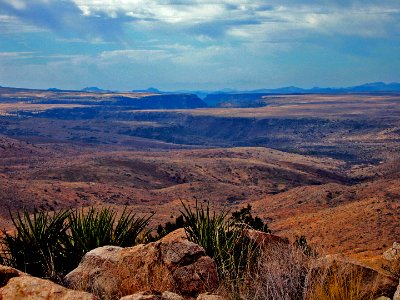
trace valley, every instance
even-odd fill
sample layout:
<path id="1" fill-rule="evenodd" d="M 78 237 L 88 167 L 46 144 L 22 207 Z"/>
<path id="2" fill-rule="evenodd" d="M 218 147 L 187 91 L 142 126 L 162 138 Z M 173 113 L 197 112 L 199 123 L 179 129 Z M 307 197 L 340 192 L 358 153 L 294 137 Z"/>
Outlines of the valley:
<path id="1" fill-rule="evenodd" d="M 235 107 L 236 100 L 241 101 L 242 96 L 227 95 L 223 107 L 208 107 L 206 103 L 194 94 L 166 95 L 154 93 L 96 93 L 73 91 L 48 91 L 0 88 L 0 227 L 10 228 L 9 210 L 14 213 L 21 208 L 55 210 L 69 207 L 110 206 L 121 208 L 127 206 L 142 214 L 153 214 L 152 227 L 178 217 L 181 200 L 192 204 L 209 202 L 214 209 L 237 209 L 248 204 L 253 205 L 253 213 L 266 221 L 273 232 L 291 238 L 303 235 L 323 253 L 344 253 L 367 259 L 381 254 L 399 236 L 400 204 L 400 151 L 400 95 L 395 93 L 264 95 L 255 98 L 257 103 L 246 103 L 245 107 Z"/>

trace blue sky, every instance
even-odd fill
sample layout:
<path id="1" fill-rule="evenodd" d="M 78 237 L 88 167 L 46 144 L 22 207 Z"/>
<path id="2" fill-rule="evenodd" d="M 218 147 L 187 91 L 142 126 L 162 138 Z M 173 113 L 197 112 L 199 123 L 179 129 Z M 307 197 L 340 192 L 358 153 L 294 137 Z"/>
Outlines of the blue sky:
<path id="1" fill-rule="evenodd" d="M 0 85 L 21 87 L 78 89 L 88 86 L 95 86 L 115 90 L 128 90 L 155 87 L 165 90 L 189 89 L 208 90 L 227 88 L 245 89 L 270 88 L 294 85 L 302 87 L 325 86 L 347 86 L 376 81 L 392 82 L 400 80 L 400 0 L 334 0 L 316 1 L 310 0 L 294 1 L 222 0 L 218 1 L 180 0 L 0 0 Z"/>

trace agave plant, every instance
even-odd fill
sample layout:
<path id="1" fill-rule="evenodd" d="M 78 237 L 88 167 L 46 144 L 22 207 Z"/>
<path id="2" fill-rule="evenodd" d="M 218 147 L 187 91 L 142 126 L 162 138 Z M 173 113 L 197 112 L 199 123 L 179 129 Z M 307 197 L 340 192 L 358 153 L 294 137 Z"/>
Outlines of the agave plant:
<path id="1" fill-rule="evenodd" d="M 12 222 L 15 228 L 15 233 L 11 234 L 3 230 L 2 247 L 3 245 L 3 263 L 7 264 L 24 271 L 35 276 L 50 278 L 55 278 L 60 270 L 63 269 L 65 259 L 64 242 L 68 239 L 67 232 L 69 226 L 66 221 L 70 212 L 63 210 L 55 213 L 51 213 L 43 211 L 35 211 L 31 217 L 27 210 L 23 210 L 22 214 L 18 213 L 14 216 L 10 214 Z"/>

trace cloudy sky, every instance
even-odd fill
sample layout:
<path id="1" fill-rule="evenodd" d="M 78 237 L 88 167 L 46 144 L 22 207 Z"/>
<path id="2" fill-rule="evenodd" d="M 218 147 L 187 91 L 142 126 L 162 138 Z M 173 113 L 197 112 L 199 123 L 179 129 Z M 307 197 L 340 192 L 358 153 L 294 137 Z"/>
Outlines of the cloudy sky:
<path id="1" fill-rule="evenodd" d="M 128 90 L 155 87 L 166 90 L 189 89 L 211 89 L 234 88 L 239 89 L 270 88 L 294 85 L 302 87 L 325 86 L 347 86 L 376 81 L 392 82 L 400 80 L 400 0 L 270 0 L 218 0 L 0 0 L 0 85 L 21 87 L 79 89 L 90 85 L 113 90 Z"/>

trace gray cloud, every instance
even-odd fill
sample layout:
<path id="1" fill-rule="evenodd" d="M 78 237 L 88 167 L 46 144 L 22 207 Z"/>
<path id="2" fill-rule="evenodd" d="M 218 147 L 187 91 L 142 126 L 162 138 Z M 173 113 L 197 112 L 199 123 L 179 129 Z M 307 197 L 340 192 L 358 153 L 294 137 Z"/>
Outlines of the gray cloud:
<path id="1" fill-rule="evenodd" d="M 302 36 L 309 34 L 338 34 L 360 36 L 383 36 L 397 33 L 400 26 L 400 1 L 381 0 L 377 6 L 376 1 L 368 0 L 360 1 L 328 0 L 316 2 L 309 0 L 298 1 L 292 0 L 280 1 L 274 0 L 265 5 L 265 1 L 255 0 L 226 0 L 216 1 L 186 0 L 155 1 L 147 0 L 136 1 L 118 0 L 105 0 L 100 3 L 94 0 L 66 0 L 62 1 L 24 0 L 12 1 L 0 0 L 0 13 L 17 18 L 25 23 L 53 31 L 64 37 L 81 37 L 89 39 L 118 40 L 124 36 L 124 31 L 128 30 L 127 24 L 134 24 L 134 28 L 141 32 L 148 30 L 155 32 L 174 32 L 178 34 L 198 35 L 221 39 L 225 37 L 243 39 L 277 40 L 278 35 L 292 36 L 296 39 L 300 30 Z"/>
<path id="2" fill-rule="evenodd" d="M 63 37 L 82 37 L 88 39 L 96 39 L 100 38 L 106 40 L 114 40 L 119 38 L 122 32 L 122 25 L 128 18 L 111 18 L 105 13 L 99 13 L 95 15 L 85 16 L 76 4 L 72 1 L 51 1 L 35 0 L 21 1 L 0 1 L 0 14 L 12 18 L 16 18 L 25 24 L 52 31 Z"/>

